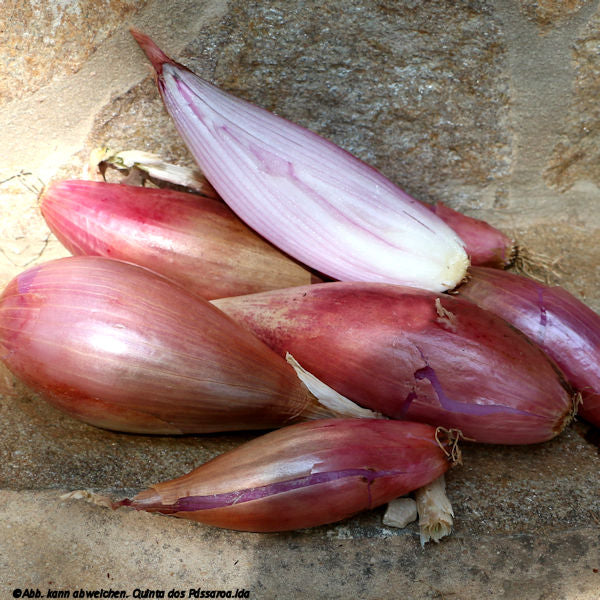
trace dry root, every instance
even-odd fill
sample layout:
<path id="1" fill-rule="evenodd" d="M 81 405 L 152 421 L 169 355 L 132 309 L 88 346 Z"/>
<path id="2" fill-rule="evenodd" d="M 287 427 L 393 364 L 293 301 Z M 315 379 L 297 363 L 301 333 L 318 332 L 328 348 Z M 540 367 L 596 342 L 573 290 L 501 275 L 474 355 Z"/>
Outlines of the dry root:
<path id="1" fill-rule="evenodd" d="M 515 246 L 514 256 L 511 262 L 511 266 L 519 273 L 548 285 L 556 284 L 561 278 L 564 270 L 561 266 L 562 257 L 552 258 L 544 254 L 533 252 L 522 246 Z"/>
<path id="2" fill-rule="evenodd" d="M 444 453 L 454 466 L 462 464 L 462 453 L 459 446 L 460 440 L 475 441 L 464 436 L 460 430 L 456 429 L 448 429 L 441 427 L 436 427 L 435 437 L 436 441 Z"/>

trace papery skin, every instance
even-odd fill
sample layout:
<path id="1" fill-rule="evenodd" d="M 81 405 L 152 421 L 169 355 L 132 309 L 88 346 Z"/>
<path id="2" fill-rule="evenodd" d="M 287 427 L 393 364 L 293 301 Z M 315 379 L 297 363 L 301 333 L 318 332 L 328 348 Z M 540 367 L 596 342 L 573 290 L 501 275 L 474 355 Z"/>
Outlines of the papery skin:
<path id="1" fill-rule="evenodd" d="M 178 282 L 190 291 L 208 299 L 245 294 L 320 281 L 320 278 L 279 251 L 248 228 L 227 206 L 217 199 L 165 189 L 155 189 L 83 180 L 53 182 L 45 191 L 41 200 L 41 211 L 51 230 L 73 255 L 97 255 L 128 261 L 148 268 Z"/>
<path id="2" fill-rule="evenodd" d="M 517 251 L 515 243 L 501 231 L 484 221 L 470 217 L 452 209 L 440 201 L 433 205 L 428 205 L 429 209 L 439 217 L 458 234 L 465 244 L 465 248 L 472 265 L 500 268 L 506 268 L 514 261 Z"/>
<path id="3" fill-rule="evenodd" d="M 318 135 L 219 89 L 170 59 L 143 33 L 131 31 L 156 69 L 157 84 L 166 108 L 201 170 L 223 199 L 241 219 L 283 251 L 308 266 L 334 279 L 386 281 L 439 291 L 455 287 L 465 275 L 469 262 L 461 240 L 444 222 L 370 166 Z"/>
<path id="4" fill-rule="evenodd" d="M 330 412 L 315 408 L 313 398 L 283 359 L 205 300 L 191 294 L 167 279 L 136 265 L 100 257 L 67 257 L 31 268 L 13 279 L 0 296 L 0 358 L 14 374 L 60 409 L 73 416 L 96 426 L 128 432 L 174 434 L 272 428 L 312 416 L 331 416 Z"/>
<path id="5" fill-rule="evenodd" d="M 536 345 L 497 316 L 467 301 L 450 296 L 388 284 L 352 282 L 333 282 L 212 301 L 216 306 L 246 326 L 279 354 L 291 353 L 307 370 L 354 402 L 391 418 L 418 421 L 461 430 L 465 436 L 478 442 L 520 444 L 541 442 L 557 435 L 569 420 L 572 406 L 571 392 L 558 368 Z"/>
<path id="6" fill-rule="evenodd" d="M 230 529 L 262 532 L 290 530 L 316 526 L 341 520 L 364 510 L 373 508 L 431 482 L 445 472 L 450 464 L 444 451 L 437 441 L 434 428 L 418 423 L 365 419 L 325 419 L 286 427 L 257 438 L 202 465 L 182 477 L 154 485 L 131 499 L 115 503 L 115 507 L 124 505 L 151 512 L 160 512 Z"/>
<path id="7" fill-rule="evenodd" d="M 470 279 L 458 289 L 459 295 L 497 314 L 527 335 L 553 359 L 562 370 L 572 386 L 582 394 L 582 401 L 577 414 L 600 428 L 600 316 L 577 298 L 559 286 L 549 286 L 521 275 L 481 267 L 471 269 Z"/>

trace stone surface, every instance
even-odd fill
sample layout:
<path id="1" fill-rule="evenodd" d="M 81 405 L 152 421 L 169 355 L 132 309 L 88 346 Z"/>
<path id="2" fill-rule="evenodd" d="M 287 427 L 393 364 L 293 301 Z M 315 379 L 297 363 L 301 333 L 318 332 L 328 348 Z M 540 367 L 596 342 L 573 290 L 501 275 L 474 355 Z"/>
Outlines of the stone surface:
<path id="1" fill-rule="evenodd" d="M 7 0 L 0 15 L 0 47 L 4 49 L 0 57 L 1 70 L 0 79 L 0 105 L 26 97 L 51 82 L 77 72 L 94 51 L 121 26 L 122 22 L 142 7 L 146 2 L 137 0 L 78 0 L 74 2 L 46 2 Z"/>
<path id="2" fill-rule="evenodd" d="M 586 4 L 586 0 L 520 0 L 521 8 L 525 14 L 539 25 L 545 28 L 560 25 L 563 20 L 576 13 Z"/>
<path id="3" fill-rule="evenodd" d="M 573 59 L 576 71 L 573 94 L 569 108 L 564 120 L 564 133 L 555 147 L 545 173 L 546 181 L 551 185 L 562 191 L 566 191 L 578 183 L 594 182 L 597 186 L 600 182 L 600 175 L 598 142 L 600 138 L 600 109 L 594 100 L 597 96 L 600 89 L 600 42 L 598 35 L 600 24 L 600 12 L 596 12 L 580 33 L 573 48 Z"/>
<path id="4" fill-rule="evenodd" d="M 0 77 L 0 143 L 4 151 L 0 173 L 0 287 L 25 267 L 67 253 L 48 232 L 37 208 L 41 185 L 54 178 L 82 176 L 90 151 L 100 145 L 158 152 L 168 161 L 193 164 L 157 96 L 147 63 L 126 29 L 131 25 L 149 33 L 170 55 L 226 89 L 319 132 L 369 162 L 421 200 L 447 201 L 454 207 L 501 226 L 549 267 L 545 273 L 600 312 L 600 233 L 597 110 L 599 1 L 497 0 L 490 2 L 305 1 L 179 0 L 173 3 L 116 1 L 108 3 L 11 0 L 0 27 L 3 73 Z M 254 598 L 309 597 L 414 598 L 597 599 L 600 586 L 600 433 L 584 423 L 576 423 L 555 441 L 532 447 L 464 446 L 464 466 L 451 470 L 446 483 L 456 516 L 453 536 L 420 548 L 417 523 L 396 531 L 382 525 L 383 507 L 337 524 L 288 534 L 262 535 L 220 531 L 189 522 L 122 509 L 114 512 L 79 501 L 60 501 L 62 492 L 86 488 L 118 499 L 162 479 L 174 477 L 254 436 L 250 433 L 174 438 L 125 435 L 95 429 L 66 417 L 29 392 L 0 365 L 0 594 L 9 597 L 14 588 L 97 589 L 227 589 L 246 588 Z"/>
<path id="5" fill-rule="evenodd" d="M 441 598 L 482 598 L 596 600 L 600 582 L 597 558 L 600 554 L 598 531 L 557 526 L 551 537 L 523 532 L 477 536 L 456 534 L 437 545 L 421 548 L 416 533 L 386 530 L 375 535 L 347 524 L 330 530 L 266 535 L 221 531 L 181 520 L 123 510 L 115 512 L 79 501 L 61 501 L 58 492 L 0 492 L 0 497 L 0 530 L 10 551 L 0 556 L 1 596 L 10 597 L 14 588 L 61 589 L 65 590 L 94 589 L 125 590 L 131 597 L 135 589 L 164 591 L 198 589 L 248 590 L 251 598 L 312 597 L 337 599 L 355 597 L 370 599 L 406 597 L 433 600 Z M 32 553 L 32 539 L 37 539 L 45 553 Z"/>

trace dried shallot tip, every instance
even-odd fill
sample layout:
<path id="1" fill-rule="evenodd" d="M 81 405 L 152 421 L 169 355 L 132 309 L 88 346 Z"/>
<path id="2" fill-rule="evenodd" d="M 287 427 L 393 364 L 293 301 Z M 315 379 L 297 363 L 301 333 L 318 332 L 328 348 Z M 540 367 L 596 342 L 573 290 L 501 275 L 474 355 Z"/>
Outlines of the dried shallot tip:
<path id="1" fill-rule="evenodd" d="M 437 543 L 444 537 L 450 534 L 452 531 L 454 512 L 446 493 L 445 477 L 442 475 L 430 483 L 416 490 L 415 494 L 416 504 L 419 519 L 420 539 L 422 547 L 429 541 L 433 541 Z"/>
<path id="2" fill-rule="evenodd" d="M 65 180 L 52 183 L 41 198 L 41 211 L 50 229 L 67 249 L 74 255 L 93 255 L 119 259 L 149 268 L 179 283 L 192 292 L 206 299 L 245 294 L 320 281 L 318 277 L 278 250 L 251 230 L 221 201 L 189 193 L 165 189 L 155 189 L 84 180 Z"/>
<path id="3" fill-rule="evenodd" d="M 555 363 L 523 334 L 496 315 L 462 298 L 389 284 L 356 282 L 332 282 L 211 301 L 218 307 L 247 328 L 283 357 L 289 352 L 311 374 L 357 404 L 393 419 L 405 419 L 462 431 L 464 437 L 479 442 L 510 444 L 536 443 L 551 439 L 561 431 L 570 418 L 572 392 Z"/>
<path id="4" fill-rule="evenodd" d="M 166 162 L 158 155 L 144 151 L 130 150 L 117 152 L 107 147 L 99 147 L 90 153 L 89 167 L 92 173 L 101 172 L 107 165 L 126 172 L 136 169 L 144 173 L 150 178 L 157 181 L 168 183 L 187 188 L 208 197 L 216 199 L 218 195 L 208 181 L 198 170 Z M 97 178 L 92 176 L 90 179 L 96 180 Z"/>
<path id="5" fill-rule="evenodd" d="M 473 268 L 468 282 L 458 289 L 460 296 L 498 315 L 525 334 L 552 358 L 578 393 L 574 397 L 571 417 L 575 413 L 600 428 L 600 316 L 588 306 L 561 287 L 544 285 L 540 282 L 518 274 L 483 268 Z"/>
<path id="6" fill-rule="evenodd" d="M 335 410 L 325 407 L 328 397 L 317 399 L 298 378 L 293 368 L 253 335 L 206 301 L 152 271 L 129 263 L 100 257 L 81 256 L 58 259 L 32 268 L 14 278 L 0 296 L 0 358 L 15 375 L 58 408 L 74 417 L 96 426 L 128 432 L 163 434 L 183 434 L 271 428 L 312 418 L 356 415 L 356 406 L 328 388 L 327 393 L 334 396 Z M 358 409 L 358 415 L 365 415 L 365 409 Z"/>
<path id="7" fill-rule="evenodd" d="M 472 265 L 485 266 L 499 268 L 506 268 L 514 262 L 517 249 L 516 243 L 500 230 L 482 220 L 473 218 L 452 209 L 440 201 L 435 204 L 426 206 L 458 234 L 465 244 L 465 249 Z"/>
<path id="8" fill-rule="evenodd" d="M 221 90 L 167 57 L 148 36 L 133 30 L 133 35 L 155 68 L 157 85 L 165 106 L 201 170 L 223 199 L 242 220 L 280 249 L 304 264 L 334 279 L 381 281 L 440 291 L 453 288 L 462 280 L 469 263 L 462 241 L 454 231 L 421 203 L 410 197 L 376 170 L 329 141 L 308 130 Z"/>
<path id="9" fill-rule="evenodd" d="M 562 257 L 551 257 L 543 253 L 533 251 L 522 245 L 518 245 L 515 250 L 514 258 L 511 264 L 513 266 L 516 273 L 536 280 L 546 285 L 558 283 L 564 270 L 561 265 Z"/>
<path id="10" fill-rule="evenodd" d="M 260 532 L 292 530 L 332 523 L 381 505 L 430 483 L 445 473 L 450 465 L 436 440 L 434 428 L 423 424 L 375 419 L 325 419 L 285 427 L 255 439 L 200 466 L 182 477 L 154 485 L 133 498 L 115 502 L 114 507 L 124 506 L 186 518 L 222 528 Z"/>

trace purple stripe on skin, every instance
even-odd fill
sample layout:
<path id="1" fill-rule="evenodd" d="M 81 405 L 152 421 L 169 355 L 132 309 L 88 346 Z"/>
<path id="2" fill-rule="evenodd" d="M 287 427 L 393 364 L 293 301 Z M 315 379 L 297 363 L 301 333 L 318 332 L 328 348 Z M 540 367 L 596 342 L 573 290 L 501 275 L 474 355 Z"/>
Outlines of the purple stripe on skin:
<path id="1" fill-rule="evenodd" d="M 538 302 L 540 310 L 540 325 L 545 328 L 547 324 L 547 313 L 546 309 L 543 304 L 544 299 L 543 298 L 544 289 L 538 286 Z"/>
<path id="2" fill-rule="evenodd" d="M 403 210 L 402 212 L 408 217 L 409 217 L 418 223 L 426 229 L 432 233 L 435 233 L 432 229 L 422 222 L 419 219 Z"/>
<path id="3" fill-rule="evenodd" d="M 413 401 L 417 399 L 418 396 L 415 390 L 411 390 L 411 391 L 407 396 L 401 408 L 401 410 L 397 418 L 400 419 L 404 419 L 409 408 Z"/>
<path id="4" fill-rule="evenodd" d="M 447 396 L 435 371 L 429 364 L 422 350 L 417 347 L 426 366 L 419 369 L 414 372 L 415 380 L 420 380 L 427 379 L 431 384 L 440 403 L 444 409 L 456 414 L 465 414 L 485 416 L 493 414 L 504 413 L 524 415 L 529 415 L 529 412 L 516 409 L 511 407 L 494 405 L 490 405 L 470 404 L 454 400 Z M 418 398 L 417 392 L 413 391 L 408 394 L 404 404 L 401 414 L 405 416 L 412 402 Z"/>
<path id="5" fill-rule="evenodd" d="M 366 481 L 369 498 L 368 503 L 370 509 L 372 502 L 370 488 L 370 484 L 377 478 L 402 475 L 404 471 L 397 470 L 383 471 L 376 471 L 368 469 L 346 469 L 346 470 L 318 473 L 297 479 L 279 482 L 259 487 L 213 495 L 203 496 L 191 496 L 178 499 L 175 503 L 166 505 L 160 504 L 150 505 L 142 504 L 143 509 L 155 508 L 165 514 L 221 508 L 260 499 L 289 491 L 345 478 L 360 477 Z M 131 505 L 135 507 L 135 500 L 125 500 L 120 503 L 126 506 Z"/>

